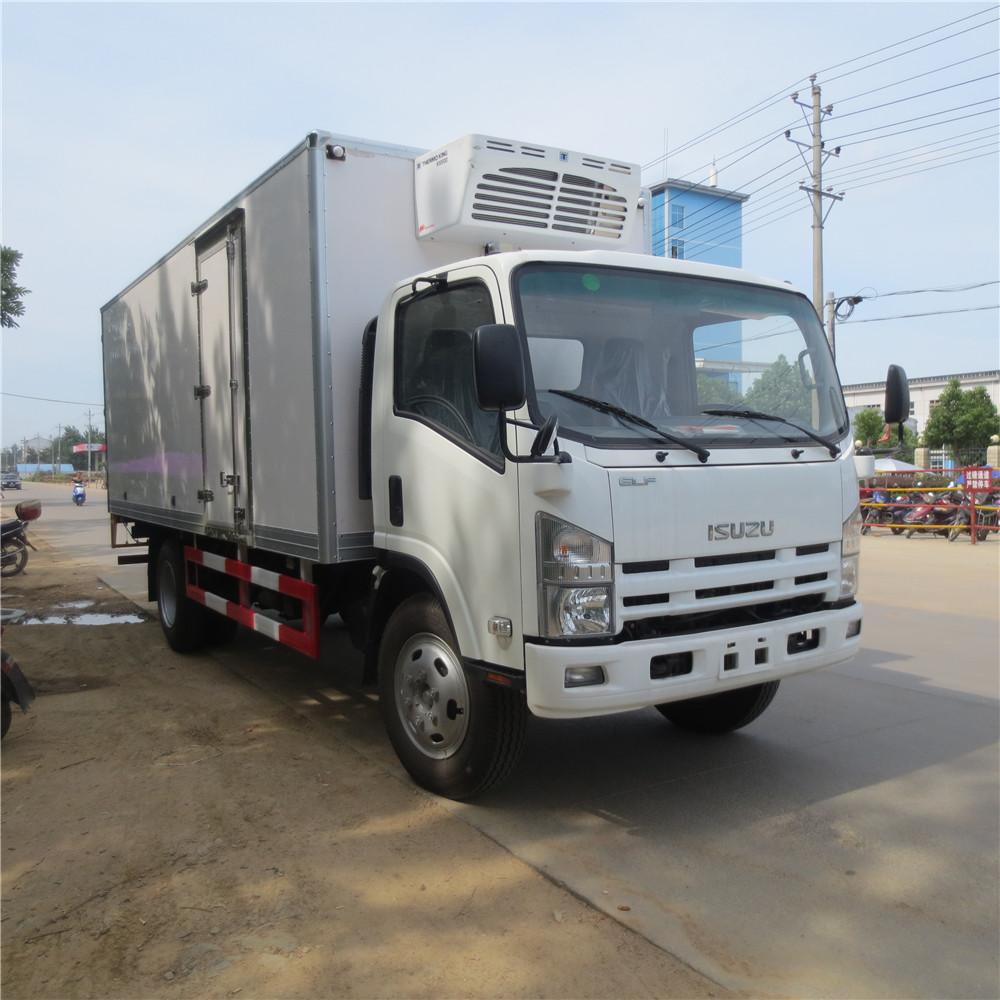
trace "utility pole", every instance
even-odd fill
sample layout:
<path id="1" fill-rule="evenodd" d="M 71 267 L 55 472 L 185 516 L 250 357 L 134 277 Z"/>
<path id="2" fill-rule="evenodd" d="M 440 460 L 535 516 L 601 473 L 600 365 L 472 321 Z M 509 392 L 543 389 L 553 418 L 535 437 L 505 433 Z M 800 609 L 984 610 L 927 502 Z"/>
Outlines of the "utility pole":
<path id="1" fill-rule="evenodd" d="M 87 456 L 88 468 L 87 472 L 89 483 L 91 472 L 91 449 L 90 451 L 91 441 L 92 409 L 88 409 L 87 414 L 88 419 L 87 430 Z"/>
<path id="2" fill-rule="evenodd" d="M 837 319 L 846 320 L 853 312 L 855 306 L 864 300 L 864 296 L 854 295 L 837 298 L 831 290 L 825 302 L 827 331 L 832 354 L 836 362 L 836 335 L 835 331 Z M 840 311 L 844 306 L 848 307 L 846 312 L 841 316 Z"/>
<path id="3" fill-rule="evenodd" d="M 822 321 L 824 306 L 823 271 L 823 231 L 826 219 L 834 203 L 843 199 L 844 193 L 835 194 L 831 188 L 823 189 L 822 170 L 830 155 L 839 156 L 840 146 L 831 151 L 826 151 L 822 135 L 823 119 L 832 114 L 833 106 L 821 107 L 821 89 L 814 74 L 811 78 L 811 100 L 808 104 L 800 100 L 797 92 L 791 95 L 793 101 L 802 109 L 806 124 L 810 132 L 810 143 L 805 143 L 792 138 L 790 129 L 785 132 L 786 139 L 797 146 L 810 177 L 811 184 L 801 183 L 799 189 L 807 193 L 812 207 L 813 257 L 813 304 Z M 824 210 L 824 199 L 829 199 L 830 203 Z M 810 154 L 810 160 L 806 158 L 806 149 Z"/>
<path id="4" fill-rule="evenodd" d="M 836 316 L 836 300 L 833 292 L 830 291 L 825 302 L 826 312 L 826 323 L 827 333 L 834 361 L 836 361 L 836 336 L 835 332 Z"/>

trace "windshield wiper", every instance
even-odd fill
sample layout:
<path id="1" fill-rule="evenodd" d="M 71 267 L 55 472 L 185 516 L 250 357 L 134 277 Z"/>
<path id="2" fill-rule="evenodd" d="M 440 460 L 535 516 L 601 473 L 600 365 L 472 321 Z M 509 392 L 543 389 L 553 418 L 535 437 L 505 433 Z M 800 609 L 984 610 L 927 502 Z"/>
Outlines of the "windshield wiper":
<path id="1" fill-rule="evenodd" d="M 722 408 L 702 409 L 702 412 L 708 415 L 725 416 L 736 416 L 752 420 L 779 422 L 794 428 L 827 448 L 832 458 L 840 454 L 840 447 L 826 438 L 794 421 L 781 416 L 751 409 L 741 408 L 726 409 Z"/>
<path id="2" fill-rule="evenodd" d="M 662 440 L 695 453 L 702 464 L 707 463 L 710 453 L 708 449 L 674 436 L 664 431 L 651 422 L 640 416 L 608 402 L 565 390 L 551 389 L 549 392 L 572 400 L 597 411 L 617 417 L 619 420 L 630 423 L 648 430 L 655 434 Z"/>

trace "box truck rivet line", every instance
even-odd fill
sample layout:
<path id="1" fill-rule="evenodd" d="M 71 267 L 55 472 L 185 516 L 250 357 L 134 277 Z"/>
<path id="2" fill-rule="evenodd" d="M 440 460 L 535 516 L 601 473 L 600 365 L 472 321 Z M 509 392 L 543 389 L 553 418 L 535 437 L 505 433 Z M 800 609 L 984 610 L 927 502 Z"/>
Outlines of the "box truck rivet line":
<path id="1" fill-rule="evenodd" d="M 863 610 L 857 599 L 860 528 L 855 457 L 846 407 L 823 328 L 807 296 L 783 283 L 736 269 L 651 255 L 660 208 L 628 161 L 485 135 L 471 135 L 429 152 L 314 131 L 101 309 L 112 543 L 127 539 L 129 563 L 143 560 L 166 640 L 180 654 L 229 639 L 240 624 L 315 658 L 323 658 L 323 622 L 337 613 L 364 659 L 365 682 L 378 687 L 388 737 L 413 780 L 441 795 L 470 799 L 507 777 L 516 766 L 530 715 L 573 719 L 655 706 L 675 726 L 714 733 L 740 728 L 760 716 L 785 677 L 849 659 L 859 648 Z M 886 420 L 898 423 L 908 412 L 905 374 L 893 365 L 887 381 Z"/>

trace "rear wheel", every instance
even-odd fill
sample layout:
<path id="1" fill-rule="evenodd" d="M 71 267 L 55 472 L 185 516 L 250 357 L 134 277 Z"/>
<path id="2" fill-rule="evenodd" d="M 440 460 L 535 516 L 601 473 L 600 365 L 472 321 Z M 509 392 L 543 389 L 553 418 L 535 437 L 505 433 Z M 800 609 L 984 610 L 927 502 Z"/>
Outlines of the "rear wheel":
<path id="1" fill-rule="evenodd" d="M 489 685 L 465 668 L 441 606 L 430 595 L 418 595 L 405 600 L 390 616 L 379 647 L 379 687 L 385 724 L 396 754 L 415 781 L 432 792 L 454 799 L 470 799 L 507 777 L 519 759 L 526 730 L 527 706 L 520 692 Z"/>
<path id="2" fill-rule="evenodd" d="M 2 715 L 0 715 L 0 738 L 4 737 L 7 733 L 10 727 L 12 719 L 11 699 L 4 693 L 2 697 Z"/>
<path id="3" fill-rule="evenodd" d="M 2 543 L 2 567 L 0 567 L 0 575 L 7 577 L 13 576 L 23 571 L 28 559 L 27 546 L 22 542 L 14 540 Z"/>
<path id="4" fill-rule="evenodd" d="M 177 652 L 190 652 L 201 648 L 211 637 L 210 613 L 202 605 L 186 597 L 186 574 L 180 547 L 176 541 L 169 539 L 161 544 L 157 557 L 157 601 L 161 627 L 170 647 Z"/>
<path id="5" fill-rule="evenodd" d="M 655 706 L 658 711 L 673 724 L 685 730 L 704 733 L 724 733 L 744 727 L 758 718 L 771 703 L 779 686 L 779 680 L 712 695 Z"/>

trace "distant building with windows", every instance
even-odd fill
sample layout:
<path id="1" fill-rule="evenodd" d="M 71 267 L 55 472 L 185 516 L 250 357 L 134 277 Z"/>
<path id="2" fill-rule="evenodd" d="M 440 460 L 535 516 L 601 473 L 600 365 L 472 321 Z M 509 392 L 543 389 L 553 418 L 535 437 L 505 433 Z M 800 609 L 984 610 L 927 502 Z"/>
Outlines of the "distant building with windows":
<path id="1" fill-rule="evenodd" d="M 742 267 L 742 207 L 750 195 L 722 189 L 714 185 L 703 185 L 675 179 L 669 179 L 651 186 L 652 208 L 652 248 L 654 255 L 733 267 Z M 705 374 L 728 381 L 738 389 L 741 374 L 749 369 L 741 361 L 740 323 L 726 323 L 707 328 L 696 336 L 695 351 L 710 353 L 713 364 L 705 366 Z M 715 345 L 722 345 L 715 350 L 707 351 Z"/>
<path id="2" fill-rule="evenodd" d="M 742 266 L 742 207 L 750 195 L 723 189 L 713 185 L 703 185 L 681 180 L 668 179 L 651 186 L 652 206 L 652 253 L 661 256 L 736 267 Z"/>
<path id="3" fill-rule="evenodd" d="M 937 403 L 939 397 L 951 379 L 958 379 L 962 390 L 984 387 L 994 404 L 1000 408 L 1000 369 L 976 372 L 909 378 L 910 396 L 910 416 L 915 420 L 917 433 L 921 433 L 925 429 L 931 411 Z M 843 386 L 845 401 L 852 415 L 858 411 L 865 408 L 881 409 L 884 402 L 885 380 Z"/>

